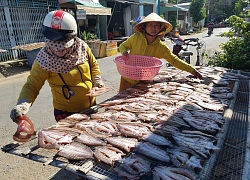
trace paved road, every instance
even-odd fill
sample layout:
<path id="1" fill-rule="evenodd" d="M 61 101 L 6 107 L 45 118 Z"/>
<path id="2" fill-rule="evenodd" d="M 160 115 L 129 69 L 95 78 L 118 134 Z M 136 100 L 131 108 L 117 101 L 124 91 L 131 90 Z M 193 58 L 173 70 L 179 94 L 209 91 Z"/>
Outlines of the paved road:
<path id="1" fill-rule="evenodd" d="M 28 159 L 13 155 L 0 151 L 0 175 L 1 179 L 11 179 L 15 180 L 20 179 L 52 179 L 56 180 L 67 179 L 76 179 L 75 175 L 65 170 L 62 170 L 56 167 L 49 166 L 44 166 L 40 163 L 29 160 Z M 12 109 L 15 104 L 22 86 L 26 80 L 29 72 L 25 71 L 23 73 L 5 78 L 0 76 L 0 97 L 1 101 L 0 105 L 0 135 L 1 139 L 0 144 L 1 147 L 12 142 L 12 136 L 16 130 L 17 125 L 12 122 L 9 117 L 10 110 Z M 36 131 L 50 126 L 55 124 L 53 113 L 52 100 L 50 90 L 48 84 L 46 83 L 32 107 L 28 115 L 35 125 Z M 113 90 L 97 98 L 97 103 L 101 102 L 117 94 L 120 76 L 117 72 L 115 64 L 113 62 L 114 56 L 99 59 L 98 60 L 105 84 L 113 89 Z M 227 38 L 216 37 L 218 34 L 227 30 L 227 28 L 220 29 L 215 29 L 214 33 L 211 37 L 207 37 L 206 32 L 190 35 L 192 37 L 197 37 L 203 39 L 206 43 L 207 49 L 219 49 L 219 44 L 228 40 Z M 171 50 L 173 44 L 168 40 L 166 38 L 166 42 Z M 196 54 L 192 58 L 192 64 L 194 63 Z M 195 51 L 194 49 L 190 48 L 190 50 Z"/>

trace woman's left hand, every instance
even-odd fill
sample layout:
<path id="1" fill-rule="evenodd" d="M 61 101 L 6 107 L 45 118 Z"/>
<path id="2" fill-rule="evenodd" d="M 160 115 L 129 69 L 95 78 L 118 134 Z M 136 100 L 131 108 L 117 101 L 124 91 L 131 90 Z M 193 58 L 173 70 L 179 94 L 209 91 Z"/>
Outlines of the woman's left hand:
<path id="1" fill-rule="evenodd" d="M 96 87 L 100 87 L 98 88 L 103 87 L 105 86 L 100 75 L 96 75 L 94 78 L 94 82 L 93 80 L 94 84 L 93 86 Z"/>
<path id="2" fill-rule="evenodd" d="M 198 70 L 194 69 L 192 73 L 192 75 L 193 75 L 197 78 L 202 79 L 202 76 Z"/>

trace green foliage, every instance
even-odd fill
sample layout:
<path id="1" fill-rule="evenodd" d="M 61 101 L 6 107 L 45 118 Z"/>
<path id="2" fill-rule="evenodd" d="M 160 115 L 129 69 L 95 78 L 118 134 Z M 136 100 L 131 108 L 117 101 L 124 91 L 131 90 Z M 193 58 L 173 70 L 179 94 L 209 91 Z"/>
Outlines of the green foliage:
<path id="1" fill-rule="evenodd" d="M 215 51 L 211 54 L 205 54 L 206 59 L 208 59 L 208 64 L 209 66 L 212 65 L 220 67 L 224 67 L 226 66 L 225 63 L 224 58 L 225 60 L 224 56 L 225 58 L 225 53 L 219 51 Z"/>
<path id="2" fill-rule="evenodd" d="M 170 23 L 172 24 L 173 28 L 176 27 L 177 27 L 178 23 L 177 24 L 177 19 L 175 14 L 169 14 L 169 17 L 168 18 Z"/>
<path id="3" fill-rule="evenodd" d="M 193 0 L 168 0 L 168 3 L 176 4 L 178 1 L 179 5 L 181 3 L 191 2 Z"/>
<path id="4" fill-rule="evenodd" d="M 206 0 L 192 0 L 189 11 L 190 11 L 191 16 L 192 16 L 195 23 L 197 23 L 206 17 L 205 1 Z"/>
<path id="5" fill-rule="evenodd" d="M 233 15 L 228 18 L 227 22 L 228 22 L 231 29 L 227 32 L 222 34 L 221 36 L 224 36 L 229 37 L 229 41 L 220 45 L 222 52 L 219 53 L 211 58 L 215 66 L 222 66 L 227 68 L 243 70 L 250 70 L 250 22 L 248 22 L 243 18 Z"/>
<path id="6" fill-rule="evenodd" d="M 97 39 L 97 35 L 94 34 L 89 32 L 83 31 L 82 33 L 81 31 L 80 38 L 86 41 L 89 40 L 93 40 Z"/>
<path id="7" fill-rule="evenodd" d="M 246 7 L 248 4 L 248 2 L 246 1 L 239 0 L 235 2 L 235 10 L 234 8 L 235 12 L 235 15 L 241 15 L 244 7 Z"/>
<path id="8" fill-rule="evenodd" d="M 207 8 L 209 12 L 207 22 L 211 20 L 212 19 L 216 23 L 224 21 L 224 20 L 234 14 L 234 8 L 235 2 L 236 0 L 229 1 L 221 0 L 208 0 L 206 4 L 206 8 Z"/>

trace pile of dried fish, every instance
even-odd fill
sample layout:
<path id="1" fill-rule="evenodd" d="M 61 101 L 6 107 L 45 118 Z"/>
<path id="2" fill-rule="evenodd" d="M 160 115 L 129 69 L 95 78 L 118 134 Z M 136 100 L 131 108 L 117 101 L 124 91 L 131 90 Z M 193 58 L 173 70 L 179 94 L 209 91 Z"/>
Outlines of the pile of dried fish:
<path id="1" fill-rule="evenodd" d="M 1 49 L 0 48 L 0 53 L 5 52 L 7 52 L 7 50 Z"/>
<path id="2" fill-rule="evenodd" d="M 29 51 L 37 49 L 43 47 L 45 45 L 44 42 L 41 42 L 37 43 L 33 43 L 22 45 L 16 46 L 11 49 L 20 50 Z"/>
<path id="3" fill-rule="evenodd" d="M 203 84 L 201 80 L 194 79 L 187 74 L 173 69 L 162 70 L 157 77 L 153 81 L 145 83 L 141 82 L 108 100 L 99 104 L 105 112 L 98 112 L 89 116 L 82 114 L 76 114 L 60 121 L 57 125 L 50 127 L 39 132 L 39 146 L 45 148 L 53 148 L 58 150 L 58 155 L 72 160 L 95 159 L 96 164 L 100 161 L 111 166 L 122 179 L 138 179 L 141 177 L 146 176 L 152 179 L 181 179 L 197 179 L 199 171 L 203 168 L 204 162 L 209 159 L 212 153 L 221 149 L 216 146 L 216 134 L 223 131 L 223 125 L 225 121 L 223 117 L 223 113 L 230 103 L 233 96 L 231 89 L 225 85 L 230 84 L 233 74 L 230 74 L 230 80 L 219 75 L 213 76 L 209 75 L 210 72 L 225 73 L 224 69 L 204 67 L 200 69 L 204 77 L 211 78 L 211 83 L 216 77 L 216 82 L 213 87 Z M 243 78 L 245 77 L 235 75 L 234 78 Z"/>

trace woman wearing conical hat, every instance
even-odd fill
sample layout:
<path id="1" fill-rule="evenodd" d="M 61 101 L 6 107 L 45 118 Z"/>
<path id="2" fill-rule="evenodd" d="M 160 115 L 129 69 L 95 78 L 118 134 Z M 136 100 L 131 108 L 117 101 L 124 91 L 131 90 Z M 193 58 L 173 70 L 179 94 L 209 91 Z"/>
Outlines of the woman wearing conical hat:
<path id="1" fill-rule="evenodd" d="M 173 54 L 166 44 L 160 40 L 159 36 L 167 33 L 171 31 L 172 25 L 168 22 L 155 13 L 151 13 L 134 26 L 135 33 L 128 38 L 127 40 L 122 43 L 119 47 L 121 54 L 127 56 L 128 54 L 141 55 L 149 56 L 167 60 L 171 65 L 181 70 L 186 71 L 192 74 L 196 77 L 201 79 L 202 77 L 200 73 L 191 65 L 178 58 L 177 56 Z M 132 86 L 138 82 L 137 80 L 133 80 L 122 76 L 121 79 L 119 92 L 120 92 Z"/>

